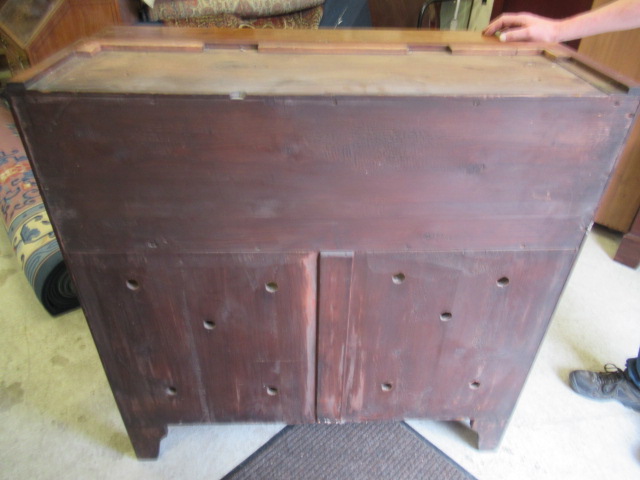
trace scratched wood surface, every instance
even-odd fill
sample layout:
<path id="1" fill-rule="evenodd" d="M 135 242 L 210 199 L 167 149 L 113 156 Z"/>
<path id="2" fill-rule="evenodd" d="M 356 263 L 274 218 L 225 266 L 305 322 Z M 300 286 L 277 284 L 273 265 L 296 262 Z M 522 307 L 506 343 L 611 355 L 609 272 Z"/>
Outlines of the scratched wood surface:
<path id="1" fill-rule="evenodd" d="M 448 52 L 412 52 L 398 55 L 326 54 L 266 53 L 262 50 L 228 50 L 207 49 L 189 53 L 179 52 L 103 51 L 89 58 L 77 57 L 66 63 L 53 74 L 45 76 L 30 86 L 32 90 L 52 92 L 61 91 L 121 93 L 251 95 L 364 95 L 381 96 L 414 95 L 543 95 L 575 96 L 582 95 L 605 96 L 602 92 L 557 64 L 539 55 L 452 55 Z"/>
<path id="2" fill-rule="evenodd" d="M 134 437 L 147 429 L 162 428 L 169 424 L 242 421 L 283 421 L 289 423 L 306 423 L 315 421 L 316 255 L 294 254 L 192 255 L 88 255 L 71 253 L 66 259 L 78 285 L 85 313 L 125 423 Z M 133 443 L 140 457 L 157 456 L 159 437 L 150 442 Z"/>
<path id="3" fill-rule="evenodd" d="M 320 330 L 321 334 L 332 336 L 335 343 L 345 349 L 340 371 L 334 375 L 342 380 L 336 387 L 350 394 L 334 395 L 342 400 L 339 419 L 344 420 L 418 417 L 449 418 L 482 416 L 496 410 L 508 410 L 512 408 L 530 365 L 575 256 L 575 252 L 559 251 L 531 252 L 449 252 L 394 254 L 356 253 L 353 258 L 349 279 L 349 309 L 341 312 L 347 319 L 347 327 L 338 334 Z M 319 391 L 320 397 L 334 393 Z"/>
<path id="4" fill-rule="evenodd" d="M 56 226 L 67 249 L 86 252 L 148 251 L 150 241 L 163 249 L 185 252 L 220 251 L 372 250 L 413 251 L 477 249 L 576 248 L 592 218 L 593 212 L 623 140 L 634 106 L 629 98 L 492 97 L 330 98 L 258 98 L 236 101 L 225 98 L 198 97 L 34 94 L 19 99 L 29 116 L 22 127 L 43 183 L 57 193 L 47 199 Z M 91 203 L 84 200 L 91 191 Z"/>
<path id="5" fill-rule="evenodd" d="M 140 458 L 155 457 L 168 424 L 221 421 L 336 422 L 426 416 L 441 419 L 469 418 L 483 449 L 497 446 L 639 103 L 632 82 L 596 69 L 561 48 L 504 46 L 476 35 L 415 32 L 256 32 L 154 28 L 111 31 L 27 72 L 8 88 L 14 113 L 131 441 Z"/>

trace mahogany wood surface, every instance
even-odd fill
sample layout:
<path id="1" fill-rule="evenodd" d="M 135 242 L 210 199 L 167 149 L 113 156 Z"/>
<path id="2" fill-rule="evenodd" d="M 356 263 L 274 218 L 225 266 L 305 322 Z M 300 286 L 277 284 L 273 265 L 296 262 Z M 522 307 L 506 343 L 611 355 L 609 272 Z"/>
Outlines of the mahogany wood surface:
<path id="1" fill-rule="evenodd" d="M 37 28 L 26 36 L 18 36 L 14 33 L 20 29 L 20 18 L 11 18 L 11 24 L 0 22 L 0 42 L 5 48 L 11 71 L 15 74 L 32 65 L 42 61 L 49 56 L 75 42 L 81 38 L 92 35 L 108 26 L 120 24 L 131 24 L 137 21 L 137 6 L 133 0 L 65 0 L 53 2 L 53 8 L 46 10 L 46 15 L 36 24 Z M 30 18 L 28 13 L 25 18 Z"/>
<path id="2" fill-rule="evenodd" d="M 95 253 L 146 252 L 150 241 L 171 252 L 368 250 L 419 251 L 478 249 L 544 249 L 575 248 L 592 220 L 593 212 L 630 120 L 616 113 L 633 107 L 612 98 L 537 98 L 463 98 L 421 97 L 413 98 L 283 99 L 264 97 L 235 101 L 228 98 L 124 97 L 54 94 L 24 96 L 29 133 L 40 141 L 28 143 L 34 158 L 49 157 L 48 152 L 56 151 L 56 162 L 39 162 L 35 169 L 58 194 L 48 200 L 58 231 L 69 250 Z M 113 208 L 115 184 L 118 198 L 126 208 Z M 91 161 L 77 162 L 77 151 L 83 151 Z M 579 168 L 585 162 L 599 166 L 592 169 Z M 53 122 L 57 135 L 49 136 Z M 83 201 L 90 190 L 92 202 Z"/>
<path id="3" fill-rule="evenodd" d="M 120 405 L 127 424 L 137 426 L 153 425 L 155 416 L 166 418 L 169 423 L 253 420 L 298 423 L 315 420 L 316 256 L 311 254 L 210 254 L 168 255 L 158 251 L 157 255 L 95 255 L 73 254 L 68 258 L 78 271 L 77 282 L 83 285 L 82 296 L 88 299 L 85 311 L 88 317 L 101 318 L 91 328 L 102 357 L 107 362 L 116 362 L 136 367 L 127 369 L 127 377 L 111 377 L 114 394 Z"/>
<path id="4" fill-rule="evenodd" d="M 23 74 L 8 89 L 14 113 L 125 425 L 139 458 L 155 457 L 168 424 L 223 421 L 335 422 L 428 417 L 439 419 L 470 419 L 482 449 L 497 447 L 638 106 L 637 85 L 600 69 L 563 48 L 503 46 L 492 40 L 473 45 L 478 36 L 406 31 L 259 32 L 157 29 L 115 29 Z M 117 62 L 151 61 L 159 79 Z M 233 70 L 239 86 L 250 67 L 267 70 L 235 92 Z M 212 50 L 222 50 L 221 62 L 199 61 Z M 322 71 L 311 75 L 309 58 L 315 58 Z M 521 79 L 520 91 L 510 85 L 509 77 Z M 375 67 L 390 75 L 374 79 Z M 202 72 L 209 72 L 212 81 L 202 83 Z"/>
<path id="5" fill-rule="evenodd" d="M 452 252 L 385 254 L 355 254 L 351 279 L 351 303 L 349 308 L 343 380 L 346 401 L 342 404 L 341 419 L 350 421 L 395 418 L 481 418 L 512 409 L 575 256 L 574 251 L 503 252 Z"/>

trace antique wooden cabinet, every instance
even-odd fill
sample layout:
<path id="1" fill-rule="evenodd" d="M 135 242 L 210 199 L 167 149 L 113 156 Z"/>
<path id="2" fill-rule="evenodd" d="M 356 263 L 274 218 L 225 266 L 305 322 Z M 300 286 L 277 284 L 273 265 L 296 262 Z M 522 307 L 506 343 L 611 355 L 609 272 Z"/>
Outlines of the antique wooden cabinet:
<path id="1" fill-rule="evenodd" d="M 168 424 L 241 421 L 344 422 L 423 417 L 470 420 L 482 448 L 497 447 L 639 104 L 637 87 L 584 62 L 576 53 L 558 46 L 502 44 L 475 34 L 415 31 L 214 31 L 118 27 L 20 75 L 9 87 L 11 104 L 115 397 L 136 452 L 141 457 L 155 457 Z"/>
<path id="2" fill-rule="evenodd" d="M 10 71 L 16 73 L 38 62 L 82 37 L 94 34 L 107 26 L 123 23 L 130 24 L 137 21 L 137 6 L 133 0 L 7 0 L 0 3 L 0 44 L 4 50 Z"/>

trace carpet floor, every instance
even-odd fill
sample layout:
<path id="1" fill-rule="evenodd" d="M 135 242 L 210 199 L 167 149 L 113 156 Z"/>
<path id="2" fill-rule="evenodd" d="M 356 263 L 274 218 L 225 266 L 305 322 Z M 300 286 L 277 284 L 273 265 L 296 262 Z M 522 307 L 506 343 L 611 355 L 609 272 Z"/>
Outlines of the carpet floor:
<path id="1" fill-rule="evenodd" d="M 239 466 L 226 476 L 223 480 L 320 480 L 324 479 L 339 480 L 473 480 L 474 478 L 434 446 L 419 435 L 404 422 L 375 422 L 367 423 L 334 425 L 314 424 L 287 427 Z"/>

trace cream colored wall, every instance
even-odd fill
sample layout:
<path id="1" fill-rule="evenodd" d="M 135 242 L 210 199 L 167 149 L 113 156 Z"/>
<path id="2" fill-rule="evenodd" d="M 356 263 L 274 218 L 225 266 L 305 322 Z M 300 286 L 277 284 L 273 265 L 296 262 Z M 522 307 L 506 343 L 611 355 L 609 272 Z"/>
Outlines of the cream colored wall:
<path id="1" fill-rule="evenodd" d="M 482 0 L 460 0 L 460 4 L 458 14 L 458 27 L 450 29 L 461 30 L 467 29 L 467 19 L 469 19 L 469 25 L 468 30 L 473 31 L 481 31 L 488 25 L 493 5 L 493 0 L 487 0 L 486 4 L 482 4 Z M 449 2 L 442 4 L 441 15 L 441 21 L 442 29 L 449 29 L 456 7 L 456 2 Z"/>

